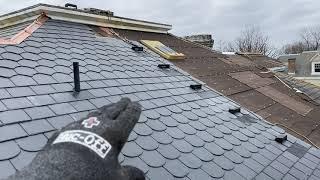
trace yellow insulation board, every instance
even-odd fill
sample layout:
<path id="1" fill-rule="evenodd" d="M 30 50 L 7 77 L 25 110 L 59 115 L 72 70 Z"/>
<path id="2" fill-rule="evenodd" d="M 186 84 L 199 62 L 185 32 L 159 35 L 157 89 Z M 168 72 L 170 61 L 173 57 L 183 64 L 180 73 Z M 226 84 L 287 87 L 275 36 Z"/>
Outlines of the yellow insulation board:
<path id="1" fill-rule="evenodd" d="M 162 42 L 157 41 L 145 40 L 140 40 L 141 43 L 164 58 L 170 60 L 178 60 L 185 59 L 185 55 L 184 54 L 175 52 L 175 51 L 161 43 Z"/>

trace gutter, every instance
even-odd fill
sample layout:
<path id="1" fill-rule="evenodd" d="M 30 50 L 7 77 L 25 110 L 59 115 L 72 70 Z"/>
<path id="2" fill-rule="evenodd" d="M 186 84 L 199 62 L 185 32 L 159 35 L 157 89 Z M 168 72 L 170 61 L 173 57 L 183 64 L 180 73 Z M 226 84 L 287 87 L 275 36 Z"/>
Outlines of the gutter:
<path id="1" fill-rule="evenodd" d="M 82 10 L 78 9 L 72 9 L 63 7 L 55 6 L 44 4 L 40 4 L 33 6 L 17 11 L 4 15 L 0 16 L 0 28 L 2 28 L 10 26 L 28 21 L 36 19 L 40 14 L 44 13 L 52 19 L 78 23 L 97 26 L 114 28 L 141 31 L 147 32 L 166 33 L 172 29 L 172 25 L 164 24 L 133 19 L 115 16 L 107 16 L 99 15 Z"/>

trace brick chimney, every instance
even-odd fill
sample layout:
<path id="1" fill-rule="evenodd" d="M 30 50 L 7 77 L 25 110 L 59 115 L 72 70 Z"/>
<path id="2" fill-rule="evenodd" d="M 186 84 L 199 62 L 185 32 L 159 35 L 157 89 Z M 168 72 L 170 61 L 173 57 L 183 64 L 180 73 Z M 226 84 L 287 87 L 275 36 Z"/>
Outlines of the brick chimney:
<path id="1" fill-rule="evenodd" d="M 210 48 L 213 48 L 214 42 L 213 38 L 212 40 L 212 35 L 208 34 L 200 34 L 202 35 L 197 35 L 185 36 L 184 38 L 190 41 L 206 46 Z"/>
<path id="2" fill-rule="evenodd" d="M 296 63 L 296 58 L 290 58 L 292 59 L 288 59 L 288 74 L 295 74 L 296 68 L 295 61 Z"/>

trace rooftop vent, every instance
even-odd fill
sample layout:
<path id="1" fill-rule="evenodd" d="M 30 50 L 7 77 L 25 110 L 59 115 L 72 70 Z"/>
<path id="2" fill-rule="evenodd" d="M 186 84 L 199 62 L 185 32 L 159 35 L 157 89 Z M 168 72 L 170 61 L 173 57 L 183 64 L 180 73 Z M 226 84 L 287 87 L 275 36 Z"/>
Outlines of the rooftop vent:
<path id="1" fill-rule="evenodd" d="M 74 80 L 74 91 L 76 92 L 80 92 L 80 75 L 79 66 L 79 62 L 73 62 L 73 66 Z"/>
<path id="2" fill-rule="evenodd" d="M 141 46 L 134 45 L 132 46 L 132 50 L 133 50 L 137 52 L 142 52 L 143 51 L 143 47 Z"/>
<path id="3" fill-rule="evenodd" d="M 103 10 L 95 8 L 84 8 L 84 12 L 85 11 L 95 14 L 105 16 L 114 16 L 114 12 L 113 12 L 109 10 Z"/>
<path id="4" fill-rule="evenodd" d="M 77 5 L 69 3 L 66 3 L 65 6 L 66 8 L 70 8 L 77 9 Z"/>
<path id="5" fill-rule="evenodd" d="M 233 108 L 229 108 L 229 112 L 232 114 L 240 113 L 241 112 L 241 108 L 239 107 L 231 107 Z"/>
<path id="6" fill-rule="evenodd" d="M 170 68 L 170 64 L 160 64 L 159 63 L 158 68 L 163 69 L 169 69 Z"/>
<path id="7" fill-rule="evenodd" d="M 287 135 L 283 134 L 279 134 L 281 135 L 278 135 L 275 139 L 276 142 L 281 143 L 281 144 L 287 140 Z"/>
<path id="8" fill-rule="evenodd" d="M 202 89 L 202 84 L 193 84 L 195 85 L 190 85 L 190 88 L 194 90 L 198 90 Z"/>

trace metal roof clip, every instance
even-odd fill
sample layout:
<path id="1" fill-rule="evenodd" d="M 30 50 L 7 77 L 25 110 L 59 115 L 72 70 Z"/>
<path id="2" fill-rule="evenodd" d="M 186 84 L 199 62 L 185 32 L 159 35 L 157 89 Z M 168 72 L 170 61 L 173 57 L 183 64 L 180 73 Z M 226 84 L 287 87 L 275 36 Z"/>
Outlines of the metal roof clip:
<path id="1" fill-rule="evenodd" d="M 276 142 L 281 143 L 281 144 L 287 140 L 287 135 L 285 134 L 281 134 L 279 135 L 275 138 L 275 140 Z"/>
<path id="2" fill-rule="evenodd" d="M 158 68 L 163 69 L 169 69 L 170 68 L 170 64 L 160 64 L 159 63 Z"/>
<path id="3" fill-rule="evenodd" d="M 137 52 L 142 52 L 143 51 L 143 47 L 141 46 L 133 45 L 131 49 Z"/>
<path id="4" fill-rule="evenodd" d="M 232 114 L 240 113 L 241 111 L 241 107 L 231 107 L 233 108 L 229 108 L 229 112 Z"/>
<path id="5" fill-rule="evenodd" d="M 198 90 L 202 89 L 202 84 L 193 84 L 195 85 L 190 85 L 190 88 L 194 90 Z"/>

